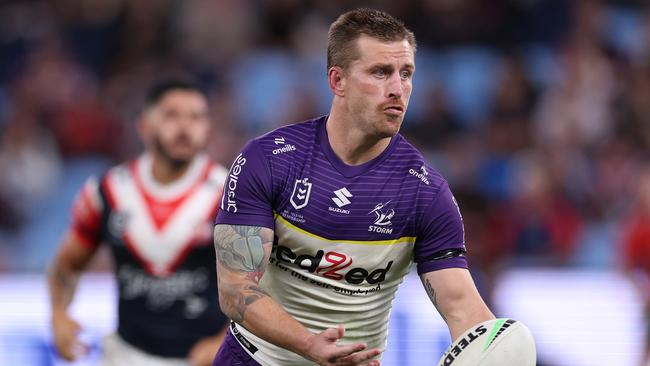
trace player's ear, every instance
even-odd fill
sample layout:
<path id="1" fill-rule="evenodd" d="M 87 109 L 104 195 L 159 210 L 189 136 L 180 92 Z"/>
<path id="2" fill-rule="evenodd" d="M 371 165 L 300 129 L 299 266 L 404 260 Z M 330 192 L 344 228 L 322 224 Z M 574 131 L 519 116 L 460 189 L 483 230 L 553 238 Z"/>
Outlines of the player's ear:
<path id="1" fill-rule="evenodd" d="M 341 67 L 337 66 L 332 66 L 328 71 L 328 83 L 330 88 L 335 95 L 342 97 L 345 95 L 345 88 L 346 80 L 344 71 Z"/>
<path id="2" fill-rule="evenodd" d="M 144 110 L 138 117 L 136 121 L 136 129 L 141 140 L 145 146 L 148 145 L 152 132 L 148 114 L 151 112 Z"/>

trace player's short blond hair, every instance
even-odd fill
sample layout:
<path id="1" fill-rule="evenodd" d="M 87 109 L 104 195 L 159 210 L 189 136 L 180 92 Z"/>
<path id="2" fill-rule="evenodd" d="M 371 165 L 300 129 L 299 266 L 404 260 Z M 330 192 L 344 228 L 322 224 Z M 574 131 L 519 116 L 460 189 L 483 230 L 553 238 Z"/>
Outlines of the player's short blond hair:
<path id="1" fill-rule="evenodd" d="M 372 9 L 362 8 L 344 13 L 330 26 L 328 34 L 327 59 L 327 70 L 334 66 L 345 68 L 353 61 L 359 58 L 359 52 L 355 41 L 362 35 L 365 35 L 385 42 L 400 41 L 406 39 L 415 52 L 416 48 L 416 41 L 413 32 L 406 28 L 403 22 L 382 11 Z"/>

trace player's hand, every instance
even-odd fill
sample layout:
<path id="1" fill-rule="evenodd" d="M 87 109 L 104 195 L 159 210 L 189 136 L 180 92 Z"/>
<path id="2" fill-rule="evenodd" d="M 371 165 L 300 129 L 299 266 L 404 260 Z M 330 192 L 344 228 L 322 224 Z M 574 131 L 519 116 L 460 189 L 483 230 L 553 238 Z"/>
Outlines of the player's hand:
<path id="1" fill-rule="evenodd" d="M 223 340 L 224 336 L 219 334 L 218 336 L 208 337 L 202 339 L 197 342 L 193 346 L 190 350 L 188 357 L 189 363 L 193 366 L 211 366 L 217 352 Z"/>
<path id="2" fill-rule="evenodd" d="M 370 360 L 382 352 L 378 349 L 366 350 L 367 345 L 363 343 L 339 346 L 337 343 L 345 334 L 345 330 L 343 325 L 339 325 L 338 328 L 329 328 L 314 336 L 307 353 L 307 357 L 316 362 L 322 366 L 355 366 L 359 365 L 368 366 L 380 366 L 379 360 Z"/>
<path id="3" fill-rule="evenodd" d="M 79 341 L 78 337 L 81 327 L 76 321 L 69 317 L 66 313 L 61 312 L 53 314 L 52 320 L 54 343 L 58 354 L 64 359 L 68 361 L 75 361 L 79 356 L 87 353 L 89 348 L 88 346 Z"/>

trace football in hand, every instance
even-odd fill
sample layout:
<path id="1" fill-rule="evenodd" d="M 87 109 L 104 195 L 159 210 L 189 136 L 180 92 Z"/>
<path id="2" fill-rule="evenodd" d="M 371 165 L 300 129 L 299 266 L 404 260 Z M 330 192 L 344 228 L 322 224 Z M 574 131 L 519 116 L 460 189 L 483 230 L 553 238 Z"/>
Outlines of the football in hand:
<path id="1" fill-rule="evenodd" d="M 531 332 L 522 322 L 507 318 L 499 318 L 486 321 L 476 325 L 465 332 L 453 342 L 443 355 L 437 365 L 442 366 L 536 366 L 536 346 Z"/>

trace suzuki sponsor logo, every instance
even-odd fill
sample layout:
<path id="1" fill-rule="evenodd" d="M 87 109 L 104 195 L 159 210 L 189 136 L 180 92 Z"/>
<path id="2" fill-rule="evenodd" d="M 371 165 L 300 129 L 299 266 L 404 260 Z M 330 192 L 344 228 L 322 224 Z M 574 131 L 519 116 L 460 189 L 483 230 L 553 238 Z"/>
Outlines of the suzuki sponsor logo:
<path id="1" fill-rule="evenodd" d="M 309 178 L 304 178 L 296 180 L 294 186 L 292 194 L 290 200 L 291 205 L 297 210 L 303 208 L 308 204 L 311 191 L 312 187 L 312 183 L 308 182 Z"/>
<path id="2" fill-rule="evenodd" d="M 331 198 L 338 207 L 342 207 L 350 204 L 351 202 L 348 198 L 353 196 L 346 187 L 344 187 L 340 189 L 333 192 L 337 196 Z"/>
<path id="3" fill-rule="evenodd" d="M 328 207 L 328 211 L 336 213 L 344 214 L 348 215 L 350 214 L 350 210 L 344 209 L 337 207 L 330 207 L 332 206 Z"/>
<path id="4" fill-rule="evenodd" d="M 388 204 L 391 202 L 390 200 L 385 203 L 380 203 L 375 206 L 376 207 L 367 214 L 371 215 L 374 214 L 375 216 L 374 225 L 370 225 L 368 228 L 368 232 L 375 232 L 385 234 L 391 234 L 393 230 L 391 220 L 395 213 L 394 209 L 387 209 Z"/>
<path id="5" fill-rule="evenodd" d="M 226 186 L 226 193 L 222 197 L 222 201 L 221 208 L 227 210 L 225 211 L 230 212 L 237 213 L 237 207 L 235 198 L 236 196 L 236 191 L 240 174 L 244 165 L 246 164 L 246 159 L 241 152 L 235 159 L 231 167 L 228 179 Z"/>
<path id="6" fill-rule="evenodd" d="M 371 271 L 367 269 L 359 267 L 356 268 L 352 267 L 353 259 L 345 254 L 339 252 L 318 250 L 315 255 L 304 254 L 298 255 L 288 247 L 279 245 L 276 247 L 275 257 L 278 261 L 293 264 L 300 268 L 309 272 L 318 274 L 323 277 L 339 281 L 345 281 L 351 284 L 360 284 L 365 281 L 369 284 L 377 284 L 385 281 L 388 272 L 393 264 L 392 260 L 388 262 L 385 268 L 378 268 Z"/>
<path id="7" fill-rule="evenodd" d="M 408 171 L 410 175 L 412 175 L 419 179 L 424 183 L 428 185 L 430 184 L 430 183 L 427 177 L 429 173 L 424 165 L 422 165 L 419 171 L 416 170 L 412 168 Z"/>
<path id="8" fill-rule="evenodd" d="M 292 151 L 296 151 L 297 150 L 295 146 L 296 145 L 289 144 L 285 144 L 285 138 L 283 137 L 279 137 L 274 139 L 274 143 L 277 145 L 285 145 L 283 146 L 272 150 L 272 154 L 275 155 Z"/>

